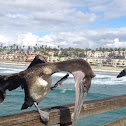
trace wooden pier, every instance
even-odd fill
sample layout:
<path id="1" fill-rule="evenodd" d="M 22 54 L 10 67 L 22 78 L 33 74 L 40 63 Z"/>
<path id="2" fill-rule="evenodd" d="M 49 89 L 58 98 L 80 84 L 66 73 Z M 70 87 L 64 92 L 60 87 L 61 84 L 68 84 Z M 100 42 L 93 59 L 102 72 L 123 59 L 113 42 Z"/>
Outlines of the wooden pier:
<path id="1" fill-rule="evenodd" d="M 116 96 L 102 99 L 87 101 L 84 102 L 83 107 L 80 114 L 80 119 L 83 118 L 98 114 L 107 112 L 118 109 L 126 107 L 126 95 L 121 95 L 123 96 Z M 25 112 L 11 115 L 3 116 L 0 117 L 0 126 L 46 126 L 40 122 L 40 117 L 37 111 L 34 110 L 34 111 Z M 50 120 L 49 119 L 48 125 L 52 125 L 56 124 L 62 126 L 66 126 L 71 125 L 71 114 L 73 113 L 74 109 L 74 104 L 70 104 L 68 105 L 58 106 L 50 108 L 44 109 L 42 110 L 49 112 L 49 116 Z M 121 124 L 122 121 L 124 125 L 125 123 L 126 125 L 126 118 L 124 118 L 119 120 L 118 120 L 109 124 L 105 124 L 104 126 L 117 126 L 111 124 Z M 124 126 L 122 125 L 116 125 L 119 126 Z"/>

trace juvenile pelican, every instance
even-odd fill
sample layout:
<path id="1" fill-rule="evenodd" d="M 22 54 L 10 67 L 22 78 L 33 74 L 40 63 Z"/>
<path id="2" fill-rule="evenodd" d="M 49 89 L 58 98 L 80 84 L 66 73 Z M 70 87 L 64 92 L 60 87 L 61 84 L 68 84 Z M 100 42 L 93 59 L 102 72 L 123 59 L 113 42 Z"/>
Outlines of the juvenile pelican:
<path id="1" fill-rule="evenodd" d="M 87 94 L 90 88 L 91 84 L 91 79 L 95 76 L 90 66 L 85 60 L 79 59 L 72 59 L 74 60 L 62 61 L 64 62 L 50 63 L 43 63 L 37 64 L 19 73 L 6 76 L 1 76 L 0 81 L 0 101 L 3 102 L 5 97 L 5 92 L 7 88 L 10 91 L 14 89 L 16 88 L 14 87 L 20 86 L 24 87 L 25 95 L 25 100 L 23 105 L 21 109 L 26 109 L 34 104 L 37 108 L 40 114 L 41 118 L 44 123 L 47 123 L 49 119 L 49 114 L 40 110 L 37 105 L 37 103 L 41 102 L 43 99 L 51 89 L 51 78 L 50 80 L 51 75 L 57 72 L 64 71 L 69 72 L 74 76 L 75 82 L 75 93 L 76 91 L 75 100 L 75 107 L 73 117 L 72 125 L 74 126 L 78 123 L 77 122 L 81 108 L 82 108 L 83 101 Z M 60 81 L 61 83 L 64 79 L 63 77 Z M 65 80 L 68 76 L 66 74 L 65 78 Z"/>
<path id="2" fill-rule="evenodd" d="M 122 77 L 126 75 L 126 68 L 120 72 L 117 77 L 118 78 Z"/>

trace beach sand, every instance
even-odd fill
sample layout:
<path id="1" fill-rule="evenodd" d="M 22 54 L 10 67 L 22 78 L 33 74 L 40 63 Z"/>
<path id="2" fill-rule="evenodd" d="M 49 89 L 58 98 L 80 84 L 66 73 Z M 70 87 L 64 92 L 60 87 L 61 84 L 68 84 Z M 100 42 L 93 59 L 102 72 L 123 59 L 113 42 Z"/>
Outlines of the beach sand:
<path id="1" fill-rule="evenodd" d="M 100 66 L 91 66 L 91 68 L 92 68 L 94 72 L 109 72 L 118 73 L 124 69 L 125 68 L 119 67 L 114 67 Z M 31 63 L 29 62 L 24 62 L 10 61 L 0 61 L 0 64 L 4 64 L 13 65 L 26 66 L 27 66 Z"/>
<path id="2" fill-rule="evenodd" d="M 23 62 L 19 61 L 21 62 L 15 61 L 0 61 L 0 65 L 1 64 L 14 65 L 25 66 L 27 66 L 31 63 L 29 62 Z"/>
<path id="3" fill-rule="evenodd" d="M 121 72 L 124 68 L 120 67 L 111 67 L 107 66 L 109 67 L 105 66 L 91 66 L 93 70 L 93 71 L 98 72 L 108 72 L 117 73 Z"/>

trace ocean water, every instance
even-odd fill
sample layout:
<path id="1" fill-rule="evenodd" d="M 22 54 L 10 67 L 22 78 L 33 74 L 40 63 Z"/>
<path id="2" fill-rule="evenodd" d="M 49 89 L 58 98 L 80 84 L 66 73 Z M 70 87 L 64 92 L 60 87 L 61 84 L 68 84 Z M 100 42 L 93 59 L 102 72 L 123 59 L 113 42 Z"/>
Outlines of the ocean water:
<path id="1" fill-rule="evenodd" d="M 117 79 L 117 77 L 116 79 L 117 73 L 111 73 L 99 72 L 95 72 L 96 76 L 97 77 L 93 78 L 91 87 L 86 99 L 87 100 L 91 100 L 121 95 L 125 94 L 126 90 L 126 77 L 121 78 Z M 75 92 L 74 83 L 74 79 L 72 75 L 70 75 L 68 79 L 65 81 L 63 83 L 61 87 L 55 90 L 49 92 L 49 93 L 41 103 L 39 103 L 39 107 L 41 108 L 45 108 L 62 105 L 74 103 L 75 99 Z M 11 91 L 12 92 L 7 91 L 7 95 L 5 100 L 2 105 L 1 103 L 0 106 L 0 116 L 8 115 L 22 112 L 27 111 L 36 110 L 34 106 L 26 110 L 20 111 L 21 107 L 24 101 L 24 91 L 19 87 L 18 89 Z M 104 124 L 121 118 L 126 117 L 126 108 L 124 108 L 122 109 L 116 110 L 109 112 L 93 116 L 78 120 L 77 126 L 99 126 Z M 6 65 L 4 65 L 0 64 L 0 75 L 5 75 L 19 72 L 27 68 L 26 66 Z M 53 83 L 52 81 L 52 86 L 62 77 L 67 73 L 57 73 L 52 76 Z"/>

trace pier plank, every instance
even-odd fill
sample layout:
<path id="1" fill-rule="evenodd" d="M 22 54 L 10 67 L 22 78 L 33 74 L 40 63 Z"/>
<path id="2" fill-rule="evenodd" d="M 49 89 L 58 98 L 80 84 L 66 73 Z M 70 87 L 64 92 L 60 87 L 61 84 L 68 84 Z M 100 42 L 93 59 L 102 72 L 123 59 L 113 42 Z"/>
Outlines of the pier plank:
<path id="1" fill-rule="evenodd" d="M 123 96 L 117 96 L 101 99 L 93 100 L 89 101 L 85 101 L 83 105 L 83 107 L 81 111 L 79 119 L 80 119 L 94 115 L 102 113 L 107 112 L 118 109 L 126 107 L 126 95 L 121 95 Z M 0 126 L 46 126 L 40 122 L 40 117 L 37 111 L 33 110 L 35 111 L 24 112 L 16 114 L 11 115 L 3 116 L 0 117 Z M 70 104 L 68 105 L 58 106 L 50 108 L 44 109 L 41 110 L 49 112 L 49 121 L 47 125 L 59 124 L 61 126 L 65 126 L 65 124 L 70 125 L 71 125 L 71 114 L 73 113 L 74 109 L 74 104 Z"/>

